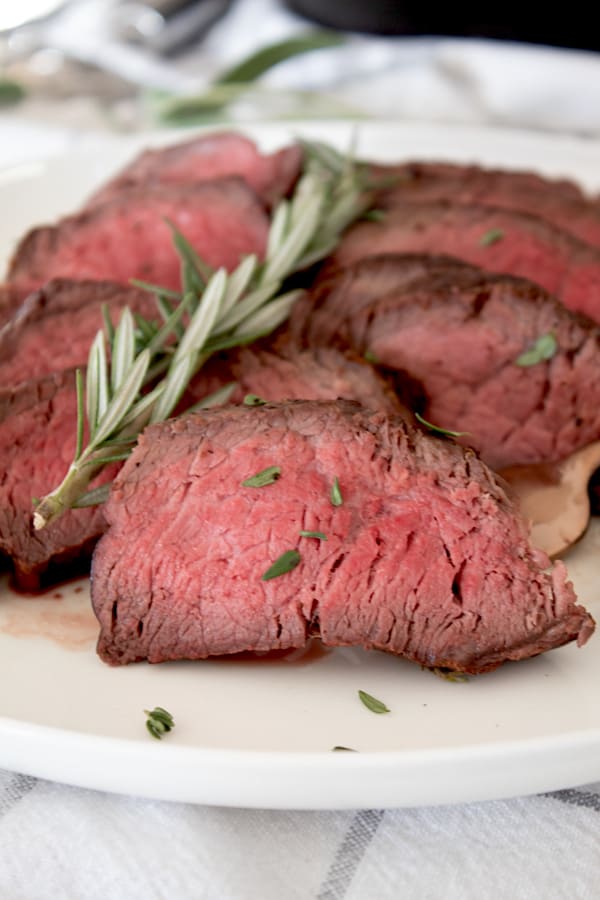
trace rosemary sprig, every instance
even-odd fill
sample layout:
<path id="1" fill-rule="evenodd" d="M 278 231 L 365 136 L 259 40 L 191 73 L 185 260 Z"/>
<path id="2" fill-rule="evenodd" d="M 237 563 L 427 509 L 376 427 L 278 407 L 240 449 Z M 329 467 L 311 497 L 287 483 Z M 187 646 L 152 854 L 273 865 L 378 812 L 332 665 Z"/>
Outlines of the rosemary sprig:
<path id="1" fill-rule="evenodd" d="M 318 150 L 307 152 L 304 171 L 291 198 L 280 203 L 273 215 L 264 262 L 250 254 L 231 274 L 222 269 L 212 272 L 180 233 L 171 226 L 175 248 L 181 260 L 183 293 L 179 295 L 155 285 L 136 284 L 155 293 L 161 322 L 157 324 L 125 309 L 116 329 L 105 310 L 104 329 L 97 334 L 90 350 L 83 397 L 83 379 L 78 375 L 78 436 L 73 460 L 61 484 L 39 501 L 32 519 L 36 530 L 42 529 L 68 509 L 107 493 L 90 491 L 89 485 L 108 462 L 128 456 L 138 435 L 147 424 L 166 420 L 177 409 L 190 382 L 211 354 L 221 349 L 246 344 L 275 330 L 287 318 L 302 290 L 285 291 L 285 279 L 325 257 L 335 246 L 343 230 L 364 213 L 372 200 L 363 188 L 362 170 L 337 151 L 319 145 Z M 89 436 L 87 446 L 82 447 L 86 421 Z"/>

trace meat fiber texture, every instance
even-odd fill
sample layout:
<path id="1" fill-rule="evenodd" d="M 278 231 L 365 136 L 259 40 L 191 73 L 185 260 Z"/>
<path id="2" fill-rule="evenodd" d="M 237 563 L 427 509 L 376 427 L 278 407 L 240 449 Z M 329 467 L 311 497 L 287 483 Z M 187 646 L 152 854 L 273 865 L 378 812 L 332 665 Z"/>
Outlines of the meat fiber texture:
<path id="1" fill-rule="evenodd" d="M 302 150 L 298 144 L 291 145 L 271 154 L 261 154 L 254 142 L 243 135 L 230 131 L 224 131 L 196 137 L 186 141 L 159 148 L 144 151 L 92 196 L 88 205 L 95 205 L 113 197 L 124 189 L 158 183 L 192 183 L 235 175 L 243 178 L 269 209 L 290 192 L 300 173 L 303 157 Z"/>
<path id="2" fill-rule="evenodd" d="M 176 290 L 181 286 L 179 258 L 174 248 L 168 220 L 185 236 L 205 262 L 214 267 L 236 268 L 243 255 L 254 253 L 262 257 L 266 247 L 269 219 L 262 205 L 252 190 L 241 179 L 231 178 L 188 185 L 155 185 L 123 191 L 101 204 L 63 219 L 56 225 L 36 228 L 23 238 L 17 248 L 9 268 L 8 281 L 22 290 L 33 291 L 53 278 L 111 280 L 128 284 L 133 277 Z"/>
<path id="3" fill-rule="evenodd" d="M 494 276 L 472 267 L 448 268 L 444 261 L 433 262 L 420 278 L 414 257 L 368 259 L 347 269 L 315 293 L 312 305 L 307 301 L 303 326 L 298 312 L 294 325 L 295 336 L 311 346 L 335 341 L 374 358 L 381 365 L 409 377 L 412 392 L 416 383 L 421 387 L 420 413 L 436 426 L 465 433 L 461 441 L 478 450 L 488 464 L 495 468 L 562 460 L 576 450 L 600 438 L 600 329 L 587 318 L 572 314 L 546 292 L 531 282 L 506 276 Z M 545 335 L 554 335 L 557 352 L 531 366 L 519 366 L 516 361 Z M 369 291 L 369 274 L 380 266 L 379 281 L 387 280 L 388 292 Z M 391 287 L 396 272 L 398 288 Z"/>
<path id="4" fill-rule="evenodd" d="M 489 169 L 474 165 L 413 161 L 385 169 L 387 176 L 395 178 L 395 183 L 378 197 L 377 206 L 384 209 L 400 208 L 406 203 L 448 201 L 454 204 L 482 204 L 532 214 L 600 249 L 600 206 L 596 200 L 585 195 L 573 182 L 548 178 L 529 172 Z"/>
<path id="5" fill-rule="evenodd" d="M 89 557 L 93 544 L 106 526 L 101 507 L 70 510 L 41 531 L 33 531 L 33 498 L 41 497 L 61 482 L 72 459 L 76 441 L 76 395 L 74 370 L 57 373 L 36 381 L 28 381 L 15 390 L 0 390 L 0 456 L 3 462 L 3 477 L 0 484 L 0 551 L 12 559 L 18 581 L 23 587 L 37 588 L 40 578 L 49 566 L 59 566 L 83 555 Z M 106 468 L 92 486 L 108 481 L 115 473 L 117 467 L 113 465 Z"/>
<path id="6" fill-rule="evenodd" d="M 228 383 L 235 382 L 237 386 L 228 403 L 241 404 L 248 393 L 270 401 L 301 399 L 333 400 L 340 398 L 355 400 L 368 407 L 394 414 L 407 414 L 391 386 L 366 361 L 332 347 L 316 347 L 302 351 L 288 347 L 286 352 L 276 352 L 272 350 L 244 348 L 228 352 L 216 357 L 203 367 L 190 385 L 186 398 L 186 406 L 192 405 Z"/>
<path id="7" fill-rule="evenodd" d="M 23 299 L 23 292 L 15 286 L 8 284 L 0 285 L 0 329 L 11 318 L 18 309 Z"/>
<path id="8" fill-rule="evenodd" d="M 594 629 L 593 619 L 577 602 L 560 562 L 547 573 L 548 557 L 530 548 L 524 524 L 492 473 L 470 451 L 416 432 L 401 419 L 367 411 L 355 403 L 298 401 L 255 408 L 229 407 L 194 414 L 149 427 L 117 478 L 105 509 L 110 528 L 95 549 L 92 570 L 92 601 L 101 629 L 97 648 L 103 660 L 114 665 L 143 660 L 199 659 L 215 655 L 302 647 L 315 632 L 328 646 L 355 645 L 397 653 L 425 666 L 475 673 L 491 670 L 506 660 L 523 659 L 573 640 L 584 644 Z M 262 579 L 271 565 L 290 549 L 299 552 L 299 565 L 276 578 Z M 278 481 L 261 488 L 243 486 L 242 482 L 273 464 L 282 467 Z M 337 477 L 344 502 L 334 506 L 330 490 Z M 300 530 L 322 531 L 327 539 L 300 536 Z"/>
<path id="9" fill-rule="evenodd" d="M 97 332 L 103 327 L 102 307 L 106 306 L 115 327 L 125 306 L 149 318 L 157 318 L 156 302 L 148 292 L 107 281 L 74 281 L 66 279 L 56 279 L 30 295 L 17 312 L 0 331 L 0 384 L 4 388 L 13 387 L 23 381 L 40 378 L 53 372 L 87 364 L 89 349 Z"/>
<path id="10" fill-rule="evenodd" d="M 600 251 L 539 218 L 519 212 L 480 205 L 460 205 L 441 203 L 406 203 L 400 208 L 389 211 L 381 222 L 361 222 L 349 229 L 328 264 L 329 272 L 370 255 L 385 253 L 429 253 L 449 255 L 491 271 L 520 276 L 534 281 L 556 296 L 569 309 L 583 313 L 600 323 Z"/>

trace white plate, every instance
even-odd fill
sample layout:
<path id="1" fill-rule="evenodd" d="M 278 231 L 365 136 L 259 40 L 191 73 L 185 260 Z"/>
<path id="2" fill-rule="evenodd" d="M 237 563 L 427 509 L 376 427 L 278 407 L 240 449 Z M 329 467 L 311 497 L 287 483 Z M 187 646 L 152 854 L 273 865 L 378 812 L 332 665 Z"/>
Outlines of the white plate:
<path id="1" fill-rule="evenodd" d="M 82 786 L 167 799 L 236 806 L 278 808 L 392 807 L 490 799 L 567 787 L 600 779 L 600 638 L 597 633 L 583 649 L 570 646 L 463 683 L 450 683 L 406 662 L 380 653 L 346 649 L 266 661 L 223 660 L 110 669 L 95 657 L 96 624 L 89 606 L 87 580 L 30 600 L 11 593 L 4 582 L 0 592 L 0 766 Z M 442 157 L 537 169 L 551 174 L 576 176 L 587 188 L 600 191 L 600 144 L 474 128 L 371 124 L 358 126 L 358 153 L 375 158 Z M 128 142 L 105 142 L 98 151 L 0 172 L 0 249 L 6 255 L 24 229 L 75 207 L 108 174 L 149 138 Z M 597 577 L 600 523 L 595 523 L 566 561 L 581 600 L 600 621 L 600 581 Z M 176 729 L 159 744 L 145 732 L 143 708 L 163 705 L 175 715 Z M 320 137 L 346 148 L 353 128 L 343 123 L 294 126 L 294 133 Z M 250 130 L 270 150 L 293 135 L 278 125 Z M 385 701 L 392 711 L 382 716 L 371 713 L 357 699 L 360 688 Z M 336 744 L 356 749 L 357 753 L 331 752 Z"/>

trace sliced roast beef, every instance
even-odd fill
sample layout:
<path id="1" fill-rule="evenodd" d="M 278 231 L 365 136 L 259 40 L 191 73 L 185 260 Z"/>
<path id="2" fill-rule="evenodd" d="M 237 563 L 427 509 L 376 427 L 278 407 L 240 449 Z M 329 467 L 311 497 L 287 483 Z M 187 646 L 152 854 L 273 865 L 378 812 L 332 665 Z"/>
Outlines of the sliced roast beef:
<path id="1" fill-rule="evenodd" d="M 105 201 L 124 189 L 158 183 L 191 183 L 234 175 L 242 177 L 263 201 L 270 208 L 290 191 L 300 173 L 303 155 L 299 145 L 291 145 L 271 154 L 261 154 L 254 142 L 248 138 L 234 132 L 226 131 L 214 133 L 164 147 L 144 151 L 104 186 L 91 198 L 90 205 Z"/>
<path id="2" fill-rule="evenodd" d="M 95 507 L 68 511 L 44 530 L 37 532 L 32 528 L 33 500 L 43 496 L 61 482 L 73 457 L 76 439 L 76 398 L 74 370 L 54 374 L 44 379 L 26 382 L 14 391 L 0 390 L 0 456 L 3 461 L 3 475 L 0 485 L 0 551 L 12 559 L 18 581 L 25 587 L 35 588 L 48 567 L 70 562 L 83 554 L 89 557 L 93 544 L 106 526 L 101 508 Z M 110 479 L 117 469 L 113 464 L 102 473 L 95 484 Z"/>
<path id="3" fill-rule="evenodd" d="M 383 192 L 378 201 L 378 206 L 385 209 L 402 207 L 405 203 L 449 201 L 454 204 L 481 204 L 533 214 L 590 244 L 600 248 L 600 207 L 572 182 L 547 178 L 529 172 L 489 169 L 474 165 L 413 161 L 393 167 L 387 173 L 396 177 L 393 186 Z"/>
<path id="4" fill-rule="evenodd" d="M 77 281 L 56 279 L 29 296 L 15 315 L 0 331 L 0 384 L 5 388 L 14 386 L 23 381 L 42 377 L 54 371 L 87 364 L 90 346 L 98 330 L 103 327 L 102 307 L 106 305 L 115 326 L 125 305 L 152 320 L 158 316 L 156 305 L 150 293 L 107 281 Z"/>
<path id="5" fill-rule="evenodd" d="M 358 267 L 351 267 L 334 291 L 318 293 L 312 315 L 305 317 L 304 330 L 295 329 L 309 345 L 337 341 L 410 379 L 421 386 L 421 412 L 428 421 L 443 428 L 467 433 L 460 440 L 480 451 L 486 462 L 496 468 L 560 460 L 591 441 L 600 439 L 600 329 L 588 319 L 569 312 L 543 289 L 528 281 L 507 276 L 493 276 L 469 266 L 450 272 L 433 267 L 430 274 L 357 307 L 354 301 L 352 273 Z M 523 366 L 523 355 L 539 346 L 540 339 L 546 343 L 546 357 Z"/>
<path id="6" fill-rule="evenodd" d="M 15 285 L 6 284 L 0 286 L 0 328 L 11 318 L 18 309 L 25 295 Z"/>
<path id="7" fill-rule="evenodd" d="M 79 279 L 107 279 L 127 283 L 133 277 L 175 289 L 180 287 L 180 264 L 166 220 L 170 220 L 184 235 L 208 265 L 234 268 L 244 254 L 255 253 L 261 256 L 265 249 L 269 223 L 268 217 L 253 191 L 240 179 L 232 178 L 189 185 L 155 185 L 126 191 L 93 208 L 63 219 L 57 225 L 36 228 L 19 243 L 9 270 L 9 281 L 21 289 L 34 290 L 55 277 Z"/>
<path id="8" fill-rule="evenodd" d="M 237 387 L 228 402 L 238 404 L 249 394 L 271 401 L 299 399 L 312 399 L 321 400 L 343 398 L 357 401 L 368 407 L 392 413 L 403 413 L 401 403 L 391 386 L 365 361 L 331 347 L 320 346 L 300 352 L 289 347 L 284 353 L 270 350 L 244 348 L 232 351 L 215 358 L 199 371 L 186 395 L 187 406 L 197 402 L 226 384 L 236 381 Z"/>
<path id="9" fill-rule="evenodd" d="M 427 275 L 446 276 L 450 282 L 455 272 L 477 271 L 479 278 L 482 272 L 455 258 L 441 255 L 401 253 L 367 256 L 352 264 L 328 274 L 326 269 L 316 280 L 311 291 L 306 293 L 294 306 L 287 328 L 279 339 L 282 343 L 285 339 L 301 347 L 307 343 L 311 346 L 337 344 L 345 347 L 352 346 L 347 333 L 349 324 L 366 308 L 370 307 L 373 301 L 393 290 L 400 290 Z"/>
<path id="10" fill-rule="evenodd" d="M 95 550 L 92 571 L 92 600 L 101 628 L 98 651 L 108 664 L 202 658 L 217 654 L 301 647 L 314 632 L 328 645 L 358 645 L 400 654 L 423 665 L 479 674 L 509 660 L 526 658 L 576 639 L 582 645 L 593 631 L 594 621 L 576 601 L 562 563 L 547 572 L 548 558 L 530 547 L 524 524 L 496 479 L 471 450 L 418 433 L 401 419 L 370 412 L 349 401 L 295 402 L 254 407 L 228 407 L 182 417 L 147 429 L 118 477 L 105 510 L 110 527 Z M 272 466 L 280 466 L 279 477 L 261 487 L 248 485 L 246 480 Z M 332 486 L 337 478 L 342 497 L 332 502 Z M 322 537 L 301 536 L 302 531 L 321 533 Z"/>
<path id="11" fill-rule="evenodd" d="M 476 205 L 457 205 L 441 203 L 408 204 L 390 211 L 381 222 L 362 222 L 349 229 L 327 267 L 328 271 L 342 267 L 369 255 L 407 252 L 448 254 L 491 271 L 511 274 L 531 279 L 558 297 L 565 306 L 600 321 L 600 251 L 536 217 L 515 211 Z"/>

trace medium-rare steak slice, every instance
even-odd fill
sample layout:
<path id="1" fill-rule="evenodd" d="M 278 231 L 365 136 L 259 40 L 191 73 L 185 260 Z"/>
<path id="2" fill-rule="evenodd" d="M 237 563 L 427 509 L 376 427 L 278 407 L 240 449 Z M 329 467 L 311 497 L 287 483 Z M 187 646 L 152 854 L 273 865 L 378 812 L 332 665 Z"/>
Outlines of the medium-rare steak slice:
<path id="1" fill-rule="evenodd" d="M 592 245 L 600 248 L 600 207 L 589 198 L 572 182 L 547 178 L 529 172 L 489 169 L 474 165 L 411 161 L 385 170 L 398 179 L 394 185 L 381 194 L 377 202 L 380 209 L 401 208 L 405 203 L 449 201 L 454 204 L 479 204 L 515 210 L 535 215 Z"/>
<path id="2" fill-rule="evenodd" d="M 37 228 L 24 237 L 18 246 L 9 269 L 8 280 L 22 289 L 33 290 L 55 277 L 78 279 L 106 279 L 126 283 L 133 277 L 175 289 L 180 288 L 180 262 L 173 245 L 171 232 L 165 220 L 170 220 L 184 235 L 208 265 L 235 268 L 243 255 L 253 253 L 263 256 L 269 223 L 267 214 L 253 191 L 240 179 L 232 178 L 189 185 L 154 185 L 122 192 L 102 204 L 63 219 L 57 225 Z"/>
<path id="3" fill-rule="evenodd" d="M 376 359 L 379 364 L 409 378 L 421 387 L 419 410 L 434 425 L 466 433 L 460 441 L 476 448 L 493 468 L 559 460 L 600 437 L 600 330 L 588 319 L 571 313 L 540 287 L 523 279 L 486 273 L 471 267 L 449 271 L 433 267 L 430 274 L 358 308 L 352 303 L 354 266 L 332 292 L 318 291 L 314 313 L 305 318 L 302 339 L 311 346 L 335 341 Z M 541 338 L 549 345 L 549 357 L 525 366 L 517 363 L 524 353 L 534 350 Z"/>
<path id="4" fill-rule="evenodd" d="M 0 483 L 0 551 L 12 559 L 17 580 L 22 586 L 31 589 L 36 588 L 47 567 L 71 561 L 83 554 L 89 556 L 94 542 L 106 527 L 101 507 L 70 510 L 42 531 L 34 531 L 32 526 L 33 498 L 41 497 L 62 480 L 72 459 L 76 440 L 76 396 L 74 370 L 54 374 L 43 379 L 24 383 L 17 390 L 0 390 L 0 456 L 3 462 L 3 474 Z M 97 484 L 112 477 L 117 469 L 113 464 L 99 476 Z"/>
<path id="5" fill-rule="evenodd" d="M 86 365 L 91 344 L 98 330 L 103 327 L 102 307 L 106 305 L 115 327 L 126 304 L 134 311 L 152 319 L 159 317 L 156 305 L 151 295 L 144 291 L 107 281 L 78 281 L 55 279 L 28 297 L 14 316 L 0 331 L 0 385 L 5 388 L 14 386 L 23 381 L 38 378 L 63 369 Z"/>
<path id="6" fill-rule="evenodd" d="M 207 657 L 218 654 L 302 647 L 316 631 L 326 645 L 359 645 L 402 655 L 426 666 L 476 673 L 493 669 L 505 660 L 525 658 L 576 639 L 583 644 L 594 630 L 593 618 L 578 605 L 561 563 L 547 573 L 548 558 L 530 547 L 523 522 L 496 479 L 473 452 L 417 432 L 399 418 L 369 412 L 353 402 L 295 402 L 257 407 L 228 407 L 190 415 L 148 428 L 118 476 L 105 509 L 110 528 L 95 549 L 92 570 L 92 600 L 101 628 L 98 651 L 109 664 Z M 247 485 L 247 480 L 273 466 L 280 467 L 279 477 L 261 487 Z M 301 531 L 320 532 L 325 538 L 301 536 Z M 331 492 L 337 478 L 342 498 Z M 279 574 L 270 569 L 278 560 Z"/>
<path id="7" fill-rule="evenodd" d="M 268 207 L 275 205 L 280 199 L 288 194 L 300 173 L 303 155 L 300 145 L 291 145 L 271 154 L 261 154 L 253 140 L 232 131 L 224 131 L 198 137 L 161 148 L 145 150 L 95 193 L 89 202 L 89 206 L 102 202 L 124 189 L 156 183 L 190 183 L 237 175 L 244 179 Z"/>
<path id="8" fill-rule="evenodd" d="M 326 270 L 316 280 L 312 289 L 299 299 L 294 306 L 287 328 L 279 339 L 301 346 L 308 344 L 312 346 L 335 344 L 346 346 L 351 345 L 347 334 L 348 324 L 375 300 L 394 290 L 402 290 L 411 283 L 434 273 L 439 276 L 446 274 L 450 282 L 457 271 L 476 271 L 480 275 L 481 271 L 453 257 L 424 254 L 399 253 L 367 256 L 343 268 L 328 274 Z"/>
<path id="9" fill-rule="evenodd" d="M 600 251 L 536 217 L 515 211 L 484 206 L 437 203 L 407 204 L 400 208 L 391 210 L 381 222 L 362 222 L 349 229 L 327 266 L 327 271 L 345 266 L 366 256 L 384 253 L 423 253 L 448 254 L 488 270 L 529 278 L 557 296 L 566 307 L 581 312 L 600 322 Z"/>
<path id="10" fill-rule="evenodd" d="M 186 396 L 187 406 L 197 402 L 226 384 L 236 381 L 237 387 L 227 402 L 239 405 L 248 394 L 270 401 L 305 399 L 325 400 L 341 398 L 355 400 L 368 407 L 400 415 L 403 411 L 403 407 L 391 386 L 365 361 L 332 347 L 317 346 L 301 351 L 288 347 L 285 352 L 275 352 L 271 350 L 243 348 L 229 352 L 213 359 L 200 371 L 191 384 Z"/>

